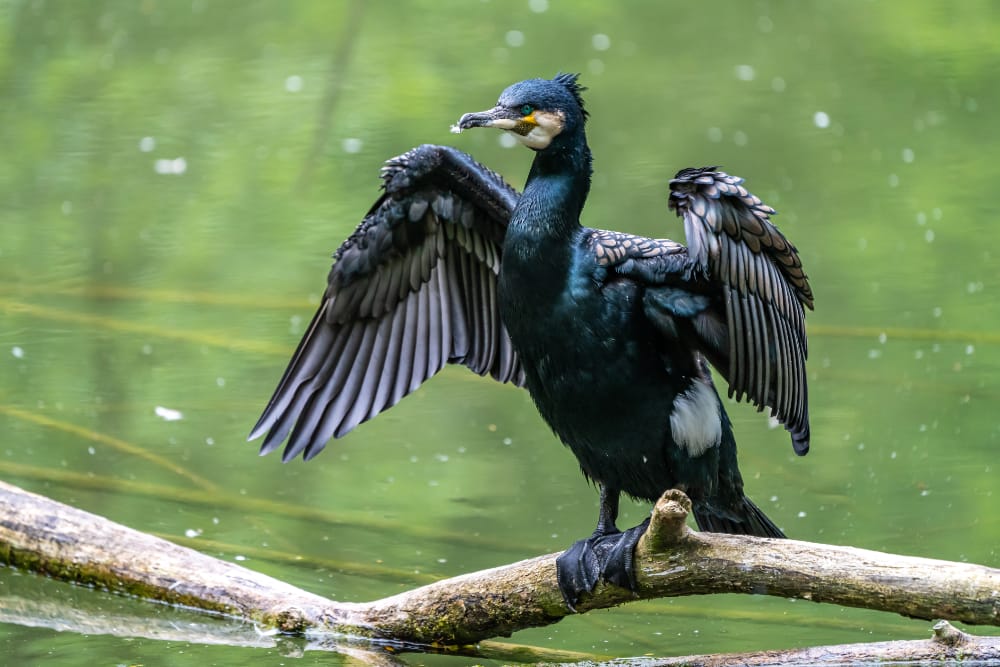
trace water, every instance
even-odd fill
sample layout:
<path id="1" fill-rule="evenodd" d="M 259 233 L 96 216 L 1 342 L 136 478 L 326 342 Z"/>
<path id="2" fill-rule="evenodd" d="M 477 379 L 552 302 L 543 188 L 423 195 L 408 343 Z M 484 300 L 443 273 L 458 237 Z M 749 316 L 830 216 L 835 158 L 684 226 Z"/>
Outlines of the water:
<path id="1" fill-rule="evenodd" d="M 592 225 L 680 239 L 682 226 L 665 211 L 666 180 L 680 167 L 720 163 L 781 212 L 776 221 L 800 250 L 818 300 L 809 320 L 813 452 L 794 458 L 786 436 L 747 406 L 730 405 L 749 494 L 794 538 L 996 565 L 1000 522 L 996 509 L 1000 330 L 995 238 L 997 63 L 1000 27 L 992 4 L 763 2 L 722 6 L 632 4 L 618 12 L 600 3 L 259 3 L 195 1 L 191 3 L 17 2 L 0 5 L 0 146 L 0 421 L 0 478 L 146 531 L 161 533 L 340 600 L 372 600 L 424 582 L 563 548 L 593 530 L 597 498 L 521 392 L 453 368 L 307 465 L 260 458 L 245 440 L 322 293 L 330 255 L 376 197 L 380 162 L 421 142 L 447 143 L 468 151 L 520 186 L 531 156 L 487 131 L 450 135 L 447 128 L 464 112 L 490 107 L 503 87 L 520 78 L 581 70 L 589 104 L 596 175 L 584 221 Z M 603 655 L 675 655 L 928 636 L 929 624 L 877 613 L 774 599 L 727 596 L 644 602 L 516 634 L 512 642 Z M 276 664 L 289 651 L 77 633 L 11 623 L 0 625 L 0 647 L 14 664 Z M 206 619 L 0 570 L 0 591 L 31 601 L 71 598 L 90 613 L 190 624 Z M 639 522 L 647 507 L 626 504 L 622 525 Z M 468 661 L 454 656 L 412 659 L 443 664 Z M 274 501 L 272 509 L 249 508 L 246 498 Z M 296 664 L 329 657 L 309 651 Z"/>

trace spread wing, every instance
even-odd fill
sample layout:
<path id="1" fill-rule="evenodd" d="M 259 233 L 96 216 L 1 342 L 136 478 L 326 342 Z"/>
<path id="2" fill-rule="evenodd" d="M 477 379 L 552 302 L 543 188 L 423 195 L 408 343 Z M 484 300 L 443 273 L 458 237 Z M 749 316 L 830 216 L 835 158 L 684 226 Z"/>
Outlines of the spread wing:
<path id="1" fill-rule="evenodd" d="M 287 438 L 283 461 L 302 453 L 306 460 L 318 454 L 332 437 L 341 436 L 396 403 L 449 363 L 462 363 L 478 374 L 523 385 L 523 371 L 499 315 L 496 292 L 503 237 L 518 195 L 502 178 L 458 150 L 425 144 L 387 162 L 382 173 L 384 191 L 352 235 L 336 251 L 323 301 L 249 439 L 267 433 L 260 454 L 271 452 Z"/>
<path id="2" fill-rule="evenodd" d="M 804 321 L 804 306 L 813 308 L 813 296 L 796 249 L 768 219 L 775 212 L 742 186 L 742 180 L 711 168 L 682 169 L 671 182 L 669 206 L 683 218 L 690 260 L 698 273 L 721 286 L 725 312 L 725 346 L 720 338 L 707 355 L 729 383 L 729 395 L 741 400 L 745 396 L 760 409 L 771 407 L 771 414 L 782 422 L 791 433 L 795 451 L 801 455 L 809 450 L 809 431 L 806 370 L 807 342 Z"/>

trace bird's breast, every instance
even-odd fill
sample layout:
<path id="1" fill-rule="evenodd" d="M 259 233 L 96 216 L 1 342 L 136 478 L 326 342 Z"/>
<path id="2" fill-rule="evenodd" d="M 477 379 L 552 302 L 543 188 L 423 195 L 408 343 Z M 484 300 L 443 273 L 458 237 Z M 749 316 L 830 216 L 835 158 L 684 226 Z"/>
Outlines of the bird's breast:
<path id="1" fill-rule="evenodd" d="M 555 269 L 543 261 L 527 265 L 505 253 L 498 286 L 501 314 L 525 370 L 527 387 L 543 418 L 572 450 L 588 476 L 638 497 L 653 498 L 678 480 L 681 469 L 719 444 L 722 430 L 720 407 L 712 386 L 695 378 L 695 353 L 679 347 L 667 348 L 642 311 L 642 287 L 629 280 L 602 282 L 580 262 Z"/>

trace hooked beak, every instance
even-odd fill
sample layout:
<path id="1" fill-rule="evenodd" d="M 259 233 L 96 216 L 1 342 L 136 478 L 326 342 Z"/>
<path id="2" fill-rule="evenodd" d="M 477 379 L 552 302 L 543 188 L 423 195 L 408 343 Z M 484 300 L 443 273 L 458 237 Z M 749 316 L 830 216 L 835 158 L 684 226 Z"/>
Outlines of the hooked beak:
<path id="1" fill-rule="evenodd" d="M 527 122 L 525 118 L 502 106 L 497 106 L 490 110 L 464 114 L 455 125 L 451 126 L 451 131 L 456 134 L 468 129 L 478 127 L 491 127 L 504 130 L 514 130 Z"/>

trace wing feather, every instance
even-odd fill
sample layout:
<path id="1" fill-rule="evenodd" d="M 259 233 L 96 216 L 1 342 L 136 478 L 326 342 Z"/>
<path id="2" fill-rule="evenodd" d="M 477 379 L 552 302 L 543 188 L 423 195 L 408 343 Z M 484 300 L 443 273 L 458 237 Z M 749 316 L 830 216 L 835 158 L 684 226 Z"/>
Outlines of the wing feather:
<path id="1" fill-rule="evenodd" d="M 333 387 L 347 384 L 352 366 L 332 362 L 324 365 L 324 372 L 303 388 L 303 403 L 299 417 L 290 417 L 295 425 L 288 440 L 294 447 L 286 447 L 282 457 L 284 461 L 303 452 L 315 450 L 316 433 L 321 428 L 327 406 L 334 395 Z M 348 335 L 341 352 L 341 358 L 355 358 L 364 341 L 366 322 L 355 322 L 348 330 Z M 330 427 L 331 436 L 334 427 Z M 343 393 L 349 394 L 349 389 Z"/>
<path id="2" fill-rule="evenodd" d="M 260 453 L 270 452 L 287 439 L 283 461 L 301 454 L 307 459 L 318 454 L 332 437 L 339 437 L 396 403 L 449 363 L 461 363 L 478 373 L 523 386 L 524 372 L 500 319 L 495 293 L 506 226 L 519 195 L 497 175 L 454 148 L 424 145 L 387 162 L 382 174 L 384 191 L 351 236 L 336 251 L 324 298 L 250 438 L 266 435 Z"/>
<path id="3" fill-rule="evenodd" d="M 349 431 L 367 417 L 376 397 L 389 342 L 388 334 L 391 330 L 392 317 L 385 317 L 367 324 L 369 328 L 365 339 L 371 343 L 366 356 L 368 363 L 364 366 L 356 364 L 352 373 L 358 375 L 357 394 L 333 432 L 335 436 Z"/>
<path id="4" fill-rule="evenodd" d="M 437 266 L 432 271 L 426 287 L 423 291 L 427 293 L 427 304 L 428 346 L 429 354 L 427 370 L 427 376 L 435 374 L 443 368 L 447 360 L 447 353 L 451 343 L 442 339 L 443 321 L 443 316 L 440 293 L 441 289 L 440 281 L 441 267 Z"/>
<path id="5" fill-rule="evenodd" d="M 399 309 L 386 318 L 391 324 L 388 333 L 388 342 L 379 377 L 374 398 L 365 420 L 370 419 L 383 410 L 394 405 L 393 392 L 399 367 L 402 335 L 402 326 L 405 320 L 405 310 Z"/>
<path id="6" fill-rule="evenodd" d="M 395 395 L 400 399 L 411 392 L 411 379 L 413 371 L 415 351 L 417 346 L 419 322 L 418 317 L 419 299 L 418 292 L 413 292 L 406 297 L 405 304 L 399 310 L 405 314 L 404 336 L 400 347 L 401 361 L 395 384 Z"/>
<path id="7" fill-rule="evenodd" d="M 416 332 L 413 361 L 409 385 L 409 392 L 415 391 L 426 377 L 429 377 L 428 370 L 428 358 L 429 354 L 428 345 L 429 336 L 428 289 L 422 288 L 415 295 L 417 303 L 415 328 Z"/>
<path id="8" fill-rule="evenodd" d="M 484 331 L 490 331 L 499 324 L 498 307 L 496 301 L 496 290 L 495 277 L 492 271 L 484 264 L 480 269 L 482 276 L 480 282 L 480 287 L 484 316 Z M 497 351 L 495 347 L 496 337 L 490 336 L 485 336 L 484 361 L 494 359 Z M 486 259 L 484 250 L 484 255 L 481 261 Z"/>
<path id="9" fill-rule="evenodd" d="M 451 333 L 451 348 L 448 361 L 453 363 L 466 358 L 469 348 L 469 336 L 467 319 L 465 315 L 464 304 L 463 281 L 458 258 L 460 251 L 453 245 L 448 245 L 446 253 L 445 262 L 447 270 L 446 275 L 448 307 L 450 315 Z"/>
<path id="10" fill-rule="evenodd" d="M 727 366 L 719 369 L 728 380 L 730 394 L 740 399 L 745 396 L 760 409 L 767 407 L 790 430 L 797 454 L 807 453 L 809 444 L 806 361 L 808 351 L 804 322 L 804 307 L 813 308 L 813 295 L 796 249 L 768 219 L 775 212 L 743 187 L 742 180 L 711 168 L 681 170 L 671 182 L 670 206 L 683 218 L 692 266 L 710 281 L 717 281 L 723 291 L 728 328 L 729 356 Z"/>

